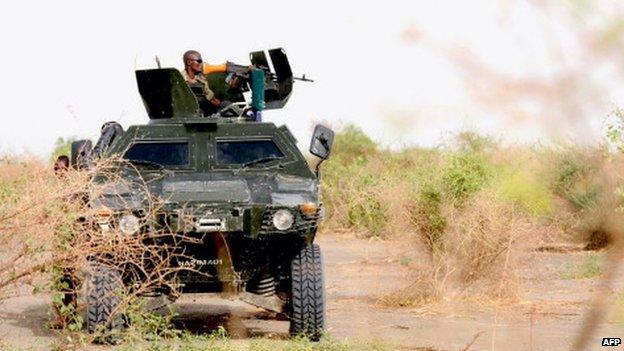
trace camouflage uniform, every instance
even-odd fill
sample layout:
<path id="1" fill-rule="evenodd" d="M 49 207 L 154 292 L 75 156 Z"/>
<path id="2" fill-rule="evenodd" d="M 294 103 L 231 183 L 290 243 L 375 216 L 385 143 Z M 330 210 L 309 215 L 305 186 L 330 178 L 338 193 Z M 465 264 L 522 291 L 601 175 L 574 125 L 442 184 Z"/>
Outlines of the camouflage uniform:
<path id="1" fill-rule="evenodd" d="M 191 79 L 186 71 L 187 70 L 182 70 L 182 74 L 185 80 L 193 92 L 197 97 L 198 101 L 203 100 L 209 101 L 213 99 L 215 95 L 213 91 L 209 87 L 206 77 L 203 73 L 196 73 L 194 79 Z"/>

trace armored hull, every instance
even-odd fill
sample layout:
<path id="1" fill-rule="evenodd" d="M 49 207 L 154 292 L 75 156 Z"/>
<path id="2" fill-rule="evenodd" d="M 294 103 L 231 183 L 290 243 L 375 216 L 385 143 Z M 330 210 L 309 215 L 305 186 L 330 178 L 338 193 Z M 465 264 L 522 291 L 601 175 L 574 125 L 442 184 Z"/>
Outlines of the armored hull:
<path id="1" fill-rule="evenodd" d="M 227 292 L 255 305 L 286 314 L 291 320 L 291 331 L 317 338 L 324 325 L 324 292 L 320 248 L 313 242 L 324 210 L 319 197 L 318 166 L 312 171 L 288 128 L 270 123 L 259 123 L 259 107 L 281 108 L 289 98 L 294 80 L 283 49 L 269 50 L 276 73 L 269 72 L 266 56 L 261 52 L 252 53 L 251 62 L 259 66 L 251 76 L 256 77 L 253 104 L 233 104 L 208 117 L 202 113 L 193 94 L 176 69 L 137 70 L 137 82 L 150 119 L 146 125 L 129 126 L 126 131 L 116 122 L 106 123 L 94 148 L 88 140 L 72 144 L 72 166 L 76 168 L 93 168 L 92 184 L 99 190 L 84 198 L 95 217 L 81 219 L 103 235 L 115 233 L 134 238 L 152 248 L 149 253 L 140 255 L 138 263 L 111 264 L 117 252 L 108 252 L 88 258 L 94 268 L 90 277 L 92 290 L 88 293 L 88 327 L 91 332 L 103 326 L 116 327 L 115 309 L 118 303 L 113 292 L 122 284 L 130 288 L 166 266 L 167 272 L 148 293 Z M 334 133 L 325 127 L 316 126 L 309 152 L 323 160 L 328 157 Z"/>

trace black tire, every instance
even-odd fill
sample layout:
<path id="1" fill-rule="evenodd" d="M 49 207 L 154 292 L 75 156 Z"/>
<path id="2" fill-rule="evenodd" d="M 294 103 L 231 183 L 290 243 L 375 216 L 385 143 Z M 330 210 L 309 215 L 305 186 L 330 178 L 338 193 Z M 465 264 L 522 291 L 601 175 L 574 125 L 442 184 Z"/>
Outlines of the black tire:
<path id="1" fill-rule="evenodd" d="M 120 272 L 110 267 L 103 265 L 96 264 L 92 266 L 88 279 L 87 301 L 87 329 L 89 333 L 103 333 L 103 337 L 96 340 L 98 342 L 111 342 L 121 331 L 123 327 L 123 320 L 118 308 L 121 300 L 120 295 L 123 284 L 121 278 Z"/>
<path id="2" fill-rule="evenodd" d="M 325 298 L 322 257 L 320 247 L 316 244 L 306 244 L 295 258 L 291 262 L 292 295 L 291 300 L 291 315 L 290 332 L 294 335 L 303 335 L 315 341 L 319 339 L 324 329 L 325 317 Z"/>

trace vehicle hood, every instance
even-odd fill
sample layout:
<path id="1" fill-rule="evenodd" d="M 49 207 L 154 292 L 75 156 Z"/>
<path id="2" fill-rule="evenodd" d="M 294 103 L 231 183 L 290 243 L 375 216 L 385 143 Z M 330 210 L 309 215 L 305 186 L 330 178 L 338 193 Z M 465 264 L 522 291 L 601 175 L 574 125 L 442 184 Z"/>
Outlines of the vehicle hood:
<path id="1" fill-rule="evenodd" d="M 152 203 L 157 202 L 169 207 L 184 207 L 209 204 L 230 204 L 234 205 L 257 204 L 292 206 L 308 202 L 318 203 L 318 180 L 276 173 L 265 173 L 261 174 L 249 173 L 234 175 L 230 173 L 226 174 L 181 174 L 172 172 L 155 176 L 147 176 L 132 180 L 125 179 L 118 181 L 104 184 L 99 194 L 92 201 L 94 206 L 104 206 L 114 210 L 146 208 Z"/>

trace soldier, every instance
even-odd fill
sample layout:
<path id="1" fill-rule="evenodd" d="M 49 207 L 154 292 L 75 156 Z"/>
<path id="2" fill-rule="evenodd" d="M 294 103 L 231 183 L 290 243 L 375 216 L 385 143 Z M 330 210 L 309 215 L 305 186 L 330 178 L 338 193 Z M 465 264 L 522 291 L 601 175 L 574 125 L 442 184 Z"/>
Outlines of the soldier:
<path id="1" fill-rule="evenodd" d="M 252 65 L 246 66 L 235 64 L 231 62 L 215 65 L 211 65 L 203 62 L 200 53 L 194 50 L 190 50 L 184 53 L 183 58 L 185 68 L 182 74 L 196 97 L 200 107 L 205 115 L 210 115 L 218 110 L 234 102 L 244 102 L 243 89 L 241 89 L 250 72 L 256 68 Z M 218 78 L 209 78 L 214 72 Z M 210 84 L 216 84 L 217 86 L 210 87 Z"/>
<path id="2" fill-rule="evenodd" d="M 218 72 L 227 72 L 227 67 L 226 63 L 218 65 L 211 65 L 204 63 L 200 53 L 194 50 L 189 50 L 183 54 L 183 59 L 185 67 L 182 73 L 185 79 L 193 92 L 196 96 L 201 109 L 203 110 L 206 115 L 216 111 L 221 106 L 221 102 L 210 88 L 206 78 L 206 74 Z"/>
<path id="3" fill-rule="evenodd" d="M 55 174 L 61 178 L 65 176 L 70 166 L 70 161 L 69 157 L 65 155 L 60 155 L 57 159 L 54 164 L 53 169 Z"/>

